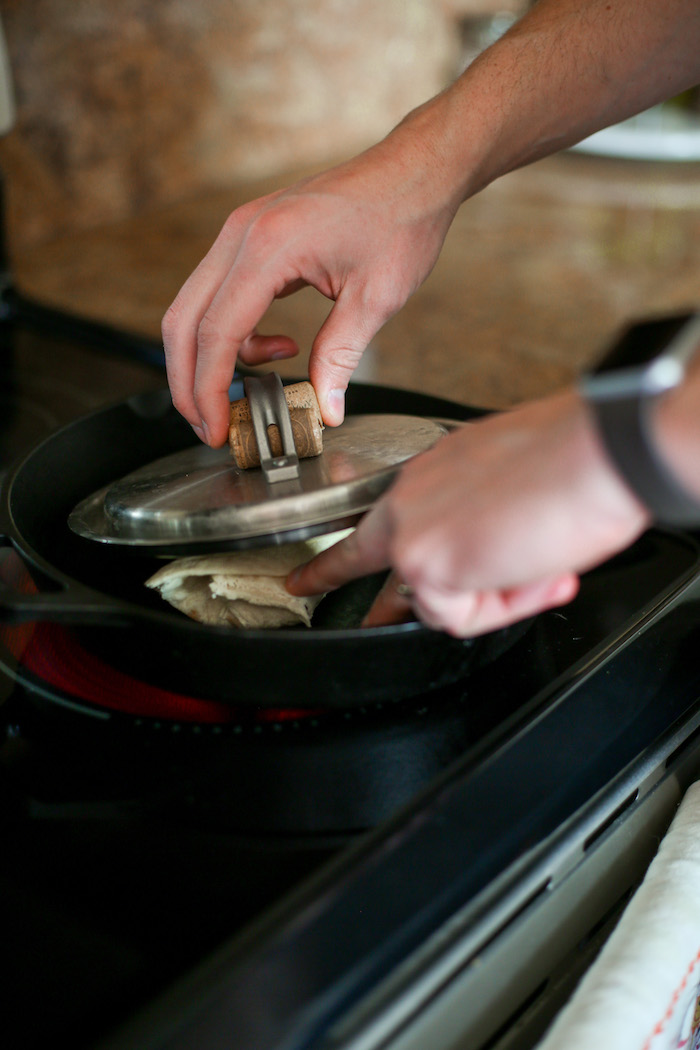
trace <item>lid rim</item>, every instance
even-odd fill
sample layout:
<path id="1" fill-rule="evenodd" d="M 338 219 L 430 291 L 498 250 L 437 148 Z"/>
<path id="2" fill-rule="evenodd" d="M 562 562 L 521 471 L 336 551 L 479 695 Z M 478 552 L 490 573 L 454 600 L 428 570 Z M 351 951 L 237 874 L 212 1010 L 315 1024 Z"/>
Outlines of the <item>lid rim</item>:
<path id="1" fill-rule="evenodd" d="M 355 523 L 389 487 L 404 462 L 430 447 L 448 431 L 443 422 L 422 417 L 387 415 L 349 417 L 344 425 L 333 430 L 321 455 L 301 462 L 302 478 L 275 491 L 275 485 L 267 483 L 259 468 L 243 472 L 230 461 L 227 450 L 213 450 L 199 444 L 158 459 L 116 481 L 110 482 L 80 502 L 67 518 L 70 530 L 85 539 L 150 552 L 226 544 L 231 548 L 294 541 L 305 530 L 317 534 L 344 527 L 349 518 Z"/>

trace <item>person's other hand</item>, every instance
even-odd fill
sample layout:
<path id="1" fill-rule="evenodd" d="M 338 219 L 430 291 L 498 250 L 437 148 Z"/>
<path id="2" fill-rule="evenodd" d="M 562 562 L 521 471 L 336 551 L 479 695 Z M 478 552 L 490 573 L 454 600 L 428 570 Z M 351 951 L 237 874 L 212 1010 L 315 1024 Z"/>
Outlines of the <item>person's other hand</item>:
<path id="1" fill-rule="evenodd" d="M 324 421 L 331 426 L 343 422 L 345 389 L 359 358 L 375 333 L 403 304 L 431 271 L 460 200 L 441 200 L 430 157 L 415 157 L 416 141 L 397 129 L 391 137 L 348 163 L 239 208 L 230 215 L 212 248 L 185 284 L 162 321 L 169 384 L 176 407 L 204 440 L 217 447 L 226 441 L 228 425 L 228 392 L 238 355 L 249 366 L 298 353 L 295 342 L 285 335 L 261 335 L 256 328 L 272 301 L 310 284 L 334 303 L 310 350 L 309 375 L 318 395 Z"/>
<path id="2" fill-rule="evenodd" d="M 389 568 L 393 571 L 365 621 L 372 626 L 404 620 L 411 609 L 425 624 L 463 637 L 485 633 L 573 599 L 578 589 L 578 575 L 629 545 L 649 525 L 649 515 L 615 472 L 601 448 L 586 407 L 572 391 L 466 425 L 405 466 L 391 488 L 362 520 L 353 534 L 291 574 L 286 586 L 294 595 L 315 594 L 334 589 L 351 579 Z"/>

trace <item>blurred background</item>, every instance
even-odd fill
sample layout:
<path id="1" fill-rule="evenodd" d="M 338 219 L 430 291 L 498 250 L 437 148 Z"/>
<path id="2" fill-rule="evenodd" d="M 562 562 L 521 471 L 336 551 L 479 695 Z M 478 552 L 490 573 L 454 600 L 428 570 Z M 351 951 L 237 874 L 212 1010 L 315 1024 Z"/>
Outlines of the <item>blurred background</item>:
<path id="1" fill-rule="evenodd" d="M 524 10 L 523 0 L 168 0 L 0 0 L 15 106 L 14 120 L 0 141 L 0 166 L 5 184 L 5 225 L 12 268 L 20 288 L 40 300 L 158 338 L 160 317 L 235 205 L 356 152 L 385 134 L 407 111 L 441 89 Z M 650 117 L 653 127 L 618 128 L 610 136 L 507 176 L 462 207 L 434 273 L 402 312 L 379 333 L 358 376 L 496 407 L 549 392 L 598 355 L 619 325 L 632 317 L 700 302 L 700 161 L 697 98 L 691 93 Z M 287 331 L 305 347 L 300 361 L 285 364 L 281 371 L 304 375 L 307 351 L 329 305 L 311 290 L 272 306 L 263 329 Z"/>

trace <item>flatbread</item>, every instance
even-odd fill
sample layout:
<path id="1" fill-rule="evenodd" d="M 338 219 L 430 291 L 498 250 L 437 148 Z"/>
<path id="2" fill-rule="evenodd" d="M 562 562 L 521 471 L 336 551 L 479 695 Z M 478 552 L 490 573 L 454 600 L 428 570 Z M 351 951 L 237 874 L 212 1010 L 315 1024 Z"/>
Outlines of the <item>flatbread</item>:
<path id="1" fill-rule="evenodd" d="M 272 628 L 302 624 L 310 626 L 313 613 L 323 596 L 297 597 L 289 594 L 283 583 L 290 571 L 347 535 L 350 529 L 299 542 L 264 548 L 181 558 L 168 563 L 145 582 L 146 586 L 158 591 L 164 600 L 191 618 L 205 624 L 243 628 Z"/>

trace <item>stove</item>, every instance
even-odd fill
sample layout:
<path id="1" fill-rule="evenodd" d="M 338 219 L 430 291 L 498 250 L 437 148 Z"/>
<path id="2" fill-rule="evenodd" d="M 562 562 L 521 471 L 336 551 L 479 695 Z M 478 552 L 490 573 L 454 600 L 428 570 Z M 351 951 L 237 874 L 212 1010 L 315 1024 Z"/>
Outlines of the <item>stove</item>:
<path id="1" fill-rule="evenodd" d="M 3 1027 L 11 1046 L 38 1047 L 59 1039 L 79 1048 L 290 1050 L 502 1049 L 533 1046 L 608 932 L 648 864 L 684 789 L 700 767 L 700 548 L 694 535 L 652 530 L 628 551 L 586 576 L 575 602 L 519 626 L 500 654 L 456 684 L 407 700 L 328 710 L 313 696 L 307 707 L 243 708 L 173 692 L 113 668 L 71 627 L 42 623 L 0 626 L 0 800 L 4 845 L 0 887 L 6 979 Z M 4 293 L 0 323 L 0 469 L 59 427 L 102 406 L 164 385 L 160 348 L 151 342 L 29 302 L 9 286 Z M 35 586 L 16 552 L 7 544 L 0 552 L 0 589 L 28 593 Z M 429 411 L 441 416 L 451 406 L 426 398 Z"/>

